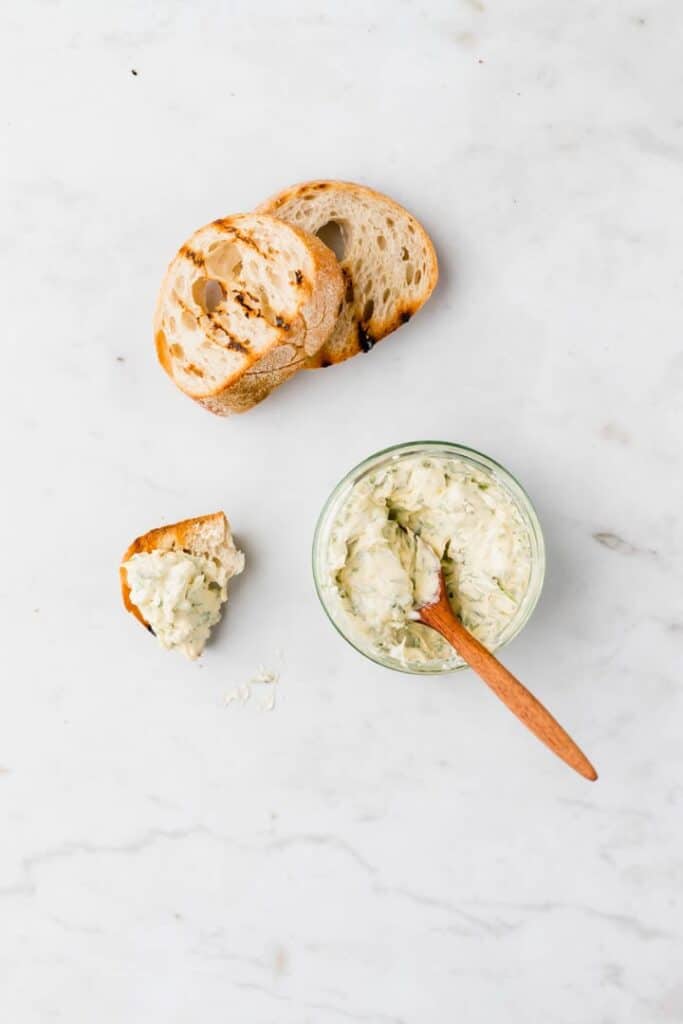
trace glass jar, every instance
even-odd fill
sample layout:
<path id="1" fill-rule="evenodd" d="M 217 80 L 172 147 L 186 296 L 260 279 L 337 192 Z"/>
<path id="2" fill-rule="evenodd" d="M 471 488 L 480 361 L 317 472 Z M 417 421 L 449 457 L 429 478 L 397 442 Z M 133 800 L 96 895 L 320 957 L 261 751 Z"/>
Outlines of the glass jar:
<path id="1" fill-rule="evenodd" d="M 341 615 L 336 616 L 330 598 L 334 589 L 327 565 L 327 555 L 332 527 L 355 485 L 370 474 L 400 460 L 417 455 L 434 459 L 455 458 L 490 477 L 505 491 L 516 507 L 527 531 L 530 551 L 530 571 L 527 589 L 515 613 L 499 635 L 495 650 L 500 649 L 517 635 L 528 621 L 537 603 L 542 589 L 545 571 L 545 547 L 541 527 L 530 499 L 519 483 L 506 469 L 489 457 L 471 448 L 447 442 L 429 441 L 417 441 L 387 448 L 371 456 L 352 469 L 336 486 L 324 505 L 316 527 L 313 543 L 313 574 L 317 593 L 323 608 L 334 626 L 349 644 L 369 659 L 388 668 L 413 674 L 445 674 L 465 667 L 465 663 L 454 652 L 452 658 L 438 664 L 406 664 L 388 653 L 366 648 L 356 639 L 352 639 L 345 630 Z"/>

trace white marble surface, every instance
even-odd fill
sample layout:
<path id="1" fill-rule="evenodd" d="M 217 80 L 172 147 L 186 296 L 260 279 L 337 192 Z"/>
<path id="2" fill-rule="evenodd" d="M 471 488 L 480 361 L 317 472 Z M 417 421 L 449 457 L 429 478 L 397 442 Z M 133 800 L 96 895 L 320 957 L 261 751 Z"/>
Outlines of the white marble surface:
<path id="1" fill-rule="evenodd" d="M 564 1024 L 665 1024 L 683 1019 L 682 468 L 681 238 L 683 226 L 683 8 L 679 2 L 521 2 L 168 3 L 10 2 L 0 12 L 3 449 L 2 711 L 0 717 L 0 1018 L 8 1024 L 233 1021 L 243 1024 L 443 1024 L 450 1021 Z M 591 787 L 546 754 L 470 675 L 417 680 L 366 663 L 333 632 L 317 604 L 308 567 L 311 533 L 322 501 L 341 474 L 373 449 L 421 435 L 470 443 L 509 465 L 535 498 L 550 548 L 547 586 L 538 612 L 506 657 L 596 759 L 601 781 Z M 221 422 L 181 397 L 156 367 L 150 338 L 150 311 L 165 262 L 189 231 L 213 217 L 244 210 L 287 183 L 318 175 L 366 181 L 405 202 L 433 232 L 444 273 L 430 308 L 368 357 L 316 375 L 302 375 L 246 417 Z M 166 654 L 120 609 L 116 560 L 132 536 L 154 525 L 218 507 L 228 510 L 250 561 L 215 643 L 198 666 Z M 224 702 L 231 688 L 282 657 L 276 710 Z"/>

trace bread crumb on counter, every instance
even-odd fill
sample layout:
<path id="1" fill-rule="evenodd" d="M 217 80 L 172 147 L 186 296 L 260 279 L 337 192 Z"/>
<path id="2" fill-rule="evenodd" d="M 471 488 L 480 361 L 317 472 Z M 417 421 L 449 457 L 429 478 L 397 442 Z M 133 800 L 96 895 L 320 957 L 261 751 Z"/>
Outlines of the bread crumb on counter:
<path id="1" fill-rule="evenodd" d="M 273 711 L 276 705 L 276 687 L 280 679 L 280 672 L 267 668 L 263 665 L 259 665 L 257 671 L 245 682 L 233 688 L 226 696 L 224 702 L 226 706 L 236 703 L 244 705 L 257 698 L 254 702 L 259 711 Z"/>

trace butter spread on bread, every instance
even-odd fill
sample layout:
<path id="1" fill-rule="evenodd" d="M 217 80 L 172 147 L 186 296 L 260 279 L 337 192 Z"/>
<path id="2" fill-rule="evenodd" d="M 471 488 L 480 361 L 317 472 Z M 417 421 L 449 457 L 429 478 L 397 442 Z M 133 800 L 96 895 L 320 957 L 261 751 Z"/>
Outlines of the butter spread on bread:
<path id="1" fill-rule="evenodd" d="M 219 621 L 223 605 L 228 597 L 228 580 L 244 570 L 244 555 L 236 549 L 227 519 L 222 512 L 151 531 L 135 541 L 126 552 L 121 567 L 121 580 L 125 605 L 157 638 L 164 648 L 180 650 L 192 660 L 200 655 L 214 625 Z"/>

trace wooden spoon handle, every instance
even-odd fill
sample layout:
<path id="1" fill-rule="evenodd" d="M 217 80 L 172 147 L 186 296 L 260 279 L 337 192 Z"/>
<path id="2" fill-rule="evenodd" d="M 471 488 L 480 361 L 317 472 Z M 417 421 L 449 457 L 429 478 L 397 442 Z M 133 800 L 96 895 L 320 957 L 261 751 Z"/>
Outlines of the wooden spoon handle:
<path id="1" fill-rule="evenodd" d="M 508 708 L 551 750 L 582 776 L 592 781 L 597 780 L 597 772 L 577 745 L 541 703 L 527 690 L 525 686 L 500 663 L 448 610 L 445 614 L 440 604 L 421 609 L 420 616 L 425 623 L 440 632 Z"/>

